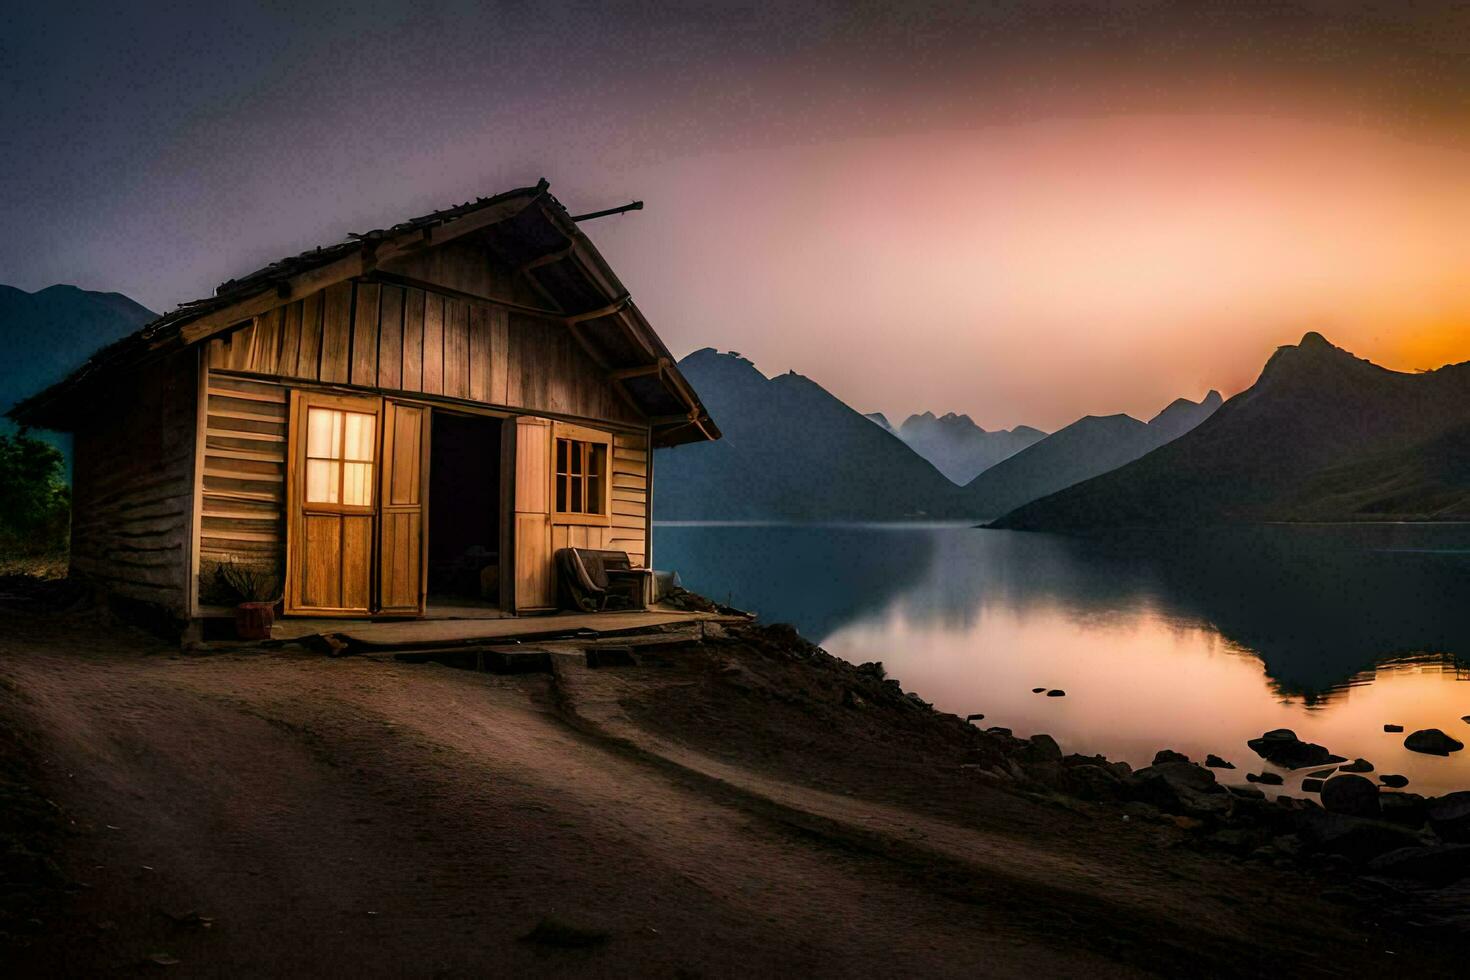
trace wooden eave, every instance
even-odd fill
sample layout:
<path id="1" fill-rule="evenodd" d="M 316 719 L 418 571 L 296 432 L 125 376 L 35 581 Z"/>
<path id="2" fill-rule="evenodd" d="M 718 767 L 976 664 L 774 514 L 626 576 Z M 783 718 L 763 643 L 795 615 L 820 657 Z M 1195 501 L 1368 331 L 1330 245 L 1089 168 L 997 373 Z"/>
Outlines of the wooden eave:
<path id="1" fill-rule="evenodd" d="M 73 427 L 81 395 L 105 377 L 174 350 L 201 343 L 283 303 L 340 282 L 373 275 L 383 262 L 470 235 L 484 236 L 515 221 L 533 220 L 537 239 L 549 232 L 560 243 L 548 252 L 506 255 L 551 307 L 536 315 L 560 320 L 605 372 L 624 399 L 650 421 L 654 445 L 663 446 L 720 438 L 720 432 L 665 347 L 603 257 L 550 193 L 546 181 L 436 213 L 286 259 L 219 287 L 213 297 L 186 304 L 98 352 L 69 377 L 16 405 L 7 414 L 19 424 L 66 430 Z M 614 323 L 636 354 L 629 363 L 610 363 L 588 338 L 582 325 L 594 320 Z M 661 389 L 683 409 L 671 414 L 660 407 L 667 399 L 660 394 L 653 404 L 642 404 L 627 382 L 654 377 Z M 562 283 L 576 283 L 576 290 L 549 288 L 543 280 L 554 270 Z M 505 235 L 487 243 L 499 251 L 507 251 Z"/>

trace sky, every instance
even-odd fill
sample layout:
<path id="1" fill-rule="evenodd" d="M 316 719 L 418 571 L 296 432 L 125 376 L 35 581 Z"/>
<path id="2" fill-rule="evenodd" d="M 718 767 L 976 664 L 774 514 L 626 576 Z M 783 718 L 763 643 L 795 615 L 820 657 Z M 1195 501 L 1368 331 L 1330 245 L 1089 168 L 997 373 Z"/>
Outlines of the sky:
<path id="1" fill-rule="evenodd" d="M 33 290 L 58 282 L 124 293 L 160 312 L 283 255 L 544 177 L 574 214 L 642 199 L 646 210 L 585 225 L 676 357 L 706 345 L 742 353 L 769 375 L 796 369 L 862 411 L 967 413 L 985 427 L 1058 427 L 1084 414 L 1152 415 L 1174 398 L 1248 387 L 1272 350 L 1310 330 L 1389 367 L 1416 371 L 1470 358 L 1470 6 L 1420 3 L 1290 2 L 769 3 L 252 3 L 69 4 L 63 1 L 0 10 L 0 283 Z"/>

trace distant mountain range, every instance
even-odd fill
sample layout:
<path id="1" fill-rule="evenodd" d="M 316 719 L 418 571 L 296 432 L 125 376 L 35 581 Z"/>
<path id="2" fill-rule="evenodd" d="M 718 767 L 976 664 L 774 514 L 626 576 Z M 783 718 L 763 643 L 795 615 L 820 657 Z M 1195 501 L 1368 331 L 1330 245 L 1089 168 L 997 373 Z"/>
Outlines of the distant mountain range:
<path id="1" fill-rule="evenodd" d="M 1129 463 L 1186 433 L 1211 416 L 1223 404 L 1219 392 L 1212 390 L 1198 403 L 1179 398 L 1146 423 L 1125 414 L 1083 417 L 983 472 L 964 488 L 965 501 L 970 514 L 1000 516 L 1026 503 Z"/>
<path id="2" fill-rule="evenodd" d="M 1313 332 L 1273 353 L 1254 386 L 1229 400 L 1207 422 L 1135 462 L 1021 507 L 997 521 L 995 526 L 1024 529 L 1077 530 L 1125 526 L 1150 527 L 1193 526 L 1248 521 L 1337 521 L 1417 519 L 1470 519 L 1470 361 L 1415 375 L 1391 371 L 1343 351 Z"/>
<path id="3" fill-rule="evenodd" d="M 5 345 L 6 357 L 0 360 L 0 412 L 66 376 L 99 348 L 131 333 L 157 315 L 120 293 L 87 291 L 71 285 L 56 285 L 31 293 L 0 283 L 0 341 Z"/>
<path id="4" fill-rule="evenodd" d="M 967 484 L 980 474 L 1005 459 L 1046 438 L 1046 432 L 1027 426 L 1018 426 L 1009 430 L 988 431 L 975 424 L 969 416 L 951 413 L 936 417 L 932 412 L 911 415 L 896 431 L 897 436 L 957 485 Z M 881 424 L 888 423 L 880 414 Z"/>
<path id="5" fill-rule="evenodd" d="M 657 513 L 661 520 L 893 520 L 906 518 L 963 516 L 956 486 L 894 435 L 851 408 L 811 380 L 794 372 L 767 378 L 746 358 L 706 347 L 679 361 L 679 366 L 723 430 L 722 440 L 658 451 L 655 463 Z"/>

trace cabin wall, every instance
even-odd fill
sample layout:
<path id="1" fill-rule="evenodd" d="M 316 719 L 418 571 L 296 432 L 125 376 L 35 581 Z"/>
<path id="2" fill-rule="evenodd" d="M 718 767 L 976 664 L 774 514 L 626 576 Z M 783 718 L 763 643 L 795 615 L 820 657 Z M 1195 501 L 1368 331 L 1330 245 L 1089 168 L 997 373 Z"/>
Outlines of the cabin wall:
<path id="1" fill-rule="evenodd" d="M 287 388 L 277 384 L 230 377 L 211 370 L 205 378 L 205 422 L 199 539 L 199 601 L 205 605 L 233 604 L 237 600 L 223 590 L 217 576 L 220 563 L 232 560 L 284 572 L 285 538 L 285 489 L 288 399 Z"/>
<path id="2" fill-rule="evenodd" d="M 213 369 L 373 389 L 388 393 L 424 394 L 539 415 L 642 426 L 645 420 L 624 398 L 561 322 L 509 311 L 504 307 L 425 289 L 373 282 L 350 282 L 336 285 L 262 314 L 248 324 L 208 342 L 208 364 Z"/>
<path id="3" fill-rule="evenodd" d="M 553 524 L 551 540 L 552 551 L 565 547 L 575 547 L 626 551 L 635 565 L 641 566 L 648 563 L 647 538 L 650 478 L 648 444 L 646 434 L 618 433 L 613 438 L 612 482 L 609 526 Z"/>
<path id="4" fill-rule="evenodd" d="M 190 349 L 142 366 L 89 399 L 89 417 L 75 429 L 72 499 L 71 576 L 110 595 L 153 605 L 179 621 L 189 617 L 197 394 L 199 377 L 198 352 Z"/>

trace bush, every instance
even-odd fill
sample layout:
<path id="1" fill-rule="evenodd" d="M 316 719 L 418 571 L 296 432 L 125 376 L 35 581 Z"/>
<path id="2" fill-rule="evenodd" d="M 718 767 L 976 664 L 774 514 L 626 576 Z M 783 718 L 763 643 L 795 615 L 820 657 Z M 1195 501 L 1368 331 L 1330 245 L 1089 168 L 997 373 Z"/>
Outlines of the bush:
<path id="1" fill-rule="evenodd" d="M 29 436 L 22 430 L 14 435 L 0 435 L 0 550 L 10 554 L 36 555 L 66 550 L 68 541 L 70 510 L 70 492 L 63 478 L 64 458 L 59 450 Z"/>

